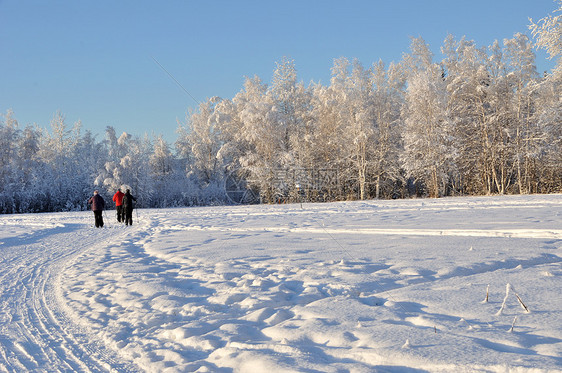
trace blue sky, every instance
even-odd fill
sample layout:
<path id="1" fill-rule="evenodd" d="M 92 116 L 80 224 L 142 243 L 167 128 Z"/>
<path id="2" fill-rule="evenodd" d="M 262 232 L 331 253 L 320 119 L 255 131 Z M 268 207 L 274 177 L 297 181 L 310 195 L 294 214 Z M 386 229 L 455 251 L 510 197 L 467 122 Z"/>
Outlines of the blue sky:
<path id="1" fill-rule="evenodd" d="M 558 8 L 554 0 L 402 0 L 390 1 L 368 0 L 289 0 L 279 1 L 257 0 L 84 1 L 0 0 L 0 113 L 12 108 L 21 126 L 34 123 L 46 128 L 57 111 L 64 113 L 68 126 L 79 120 L 101 140 L 106 126 L 114 126 L 118 133 L 125 131 L 136 135 L 161 134 L 171 143 L 176 139 L 177 119 L 183 121 L 188 110 L 212 95 L 230 99 L 242 89 L 245 76 L 259 75 L 265 83 L 270 81 L 275 66 L 285 55 L 295 61 L 300 81 L 328 84 L 333 60 L 338 57 L 357 58 L 365 67 L 381 59 L 386 63 L 397 62 L 409 51 L 410 36 L 422 36 L 439 58 L 439 49 L 448 33 L 474 40 L 479 46 L 488 46 L 495 40 L 510 38 L 517 32 L 528 33 L 529 16 L 536 21 Z M 550 70 L 553 64 L 542 50 L 536 54 L 539 71 Z M 158 64 L 166 69 L 195 99 L 186 94 Z"/>

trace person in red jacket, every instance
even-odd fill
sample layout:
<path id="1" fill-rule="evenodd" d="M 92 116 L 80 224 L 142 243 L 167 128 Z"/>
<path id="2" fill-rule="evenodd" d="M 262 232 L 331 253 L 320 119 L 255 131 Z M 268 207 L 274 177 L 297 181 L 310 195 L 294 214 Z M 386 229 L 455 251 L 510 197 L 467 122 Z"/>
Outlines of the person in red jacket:
<path id="1" fill-rule="evenodd" d="M 115 202 L 117 214 L 117 221 L 120 222 L 124 222 L 125 220 L 125 212 L 123 208 L 122 201 L 123 203 L 124 192 L 123 194 L 119 188 L 116 193 L 115 193 L 113 197 L 113 201 Z"/>

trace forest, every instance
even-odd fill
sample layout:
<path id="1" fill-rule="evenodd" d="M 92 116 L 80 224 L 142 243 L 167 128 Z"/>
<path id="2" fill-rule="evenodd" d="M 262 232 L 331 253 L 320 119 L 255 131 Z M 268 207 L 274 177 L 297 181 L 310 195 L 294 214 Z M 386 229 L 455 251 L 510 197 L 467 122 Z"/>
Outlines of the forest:
<path id="1" fill-rule="evenodd" d="M 162 207 L 241 203 L 270 203 L 388 198 L 433 197 L 468 195 L 562 193 L 562 70 L 559 63 L 552 72 L 537 72 L 534 48 L 545 48 L 554 59 L 560 56 L 560 17 L 549 16 L 530 27 L 536 41 L 521 33 L 481 48 L 473 41 L 449 35 L 443 42 L 440 62 L 422 37 L 411 39 L 410 49 L 399 62 L 386 65 L 381 61 L 365 66 L 359 61 L 342 57 L 334 60 L 329 85 L 312 82 L 307 85 L 299 81 L 295 62 L 287 57 L 277 63 L 269 85 L 257 76 L 246 78 L 243 87 L 232 99 L 210 98 L 188 114 L 184 122 L 178 123 L 177 138 L 173 145 L 157 135 L 138 137 L 106 127 L 103 140 L 83 129 L 80 121 L 69 126 L 63 113 L 57 112 L 46 129 L 32 124 L 21 127 L 11 109 L 0 117 L 0 213 L 17 213 L 80 210 L 87 209 L 86 201 L 96 188 L 108 201 L 119 186 L 129 188 L 137 198 L 139 207 Z"/>

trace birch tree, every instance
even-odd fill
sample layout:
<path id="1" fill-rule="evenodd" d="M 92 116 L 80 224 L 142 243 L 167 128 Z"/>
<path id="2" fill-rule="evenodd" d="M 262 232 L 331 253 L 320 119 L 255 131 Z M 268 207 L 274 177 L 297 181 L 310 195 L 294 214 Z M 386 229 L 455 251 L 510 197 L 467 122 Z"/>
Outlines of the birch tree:
<path id="1" fill-rule="evenodd" d="M 339 110 L 337 105 L 338 99 L 338 95 L 334 87 L 326 87 L 320 84 L 315 84 L 312 88 L 312 105 L 311 119 L 307 127 L 308 131 L 305 137 L 306 145 L 309 150 L 311 167 L 320 170 L 324 170 L 341 177 L 341 160 L 344 156 L 344 145 L 342 141 L 344 137 L 345 127 L 339 119 Z M 328 198 L 341 198 L 342 194 L 340 189 L 338 189 L 337 180 L 333 180 L 333 183 L 323 186 Z"/>
<path id="2" fill-rule="evenodd" d="M 118 188 L 127 189 L 131 189 L 132 194 L 137 197 L 137 204 L 139 207 L 149 205 L 153 197 L 154 192 L 150 170 L 149 160 L 152 153 L 152 144 L 147 136 L 141 139 L 124 132 L 117 139 L 112 127 L 108 127 L 106 133 L 110 144 L 109 153 L 112 155 L 104 165 L 104 169 L 100 170 L 94 184 L 105 188 L 106 193 L 112 195 Z"/>
<path id="3" fill-rule="evenodd" d="M 560 165 L 562 161 L 562 130 L 560 124 L 562 117 L 562 99 L 560 93 L 562 85 L 562 0 L 558 0 L 558 8 L 553 12 L 540 20 L 536 23 L 531 20 L 530 28 L 536 40 L 536 46 L 546 50 L 552 59 L 557 59 L 556 66 L 551 73 L 546 76 L 538 87 L 537 123 L 544 133 L 543 162 L 540 169 L 541 174 L 539 188 L 550 192 L 562 190 L 562 171 Z"/>
<path id="4" fill-rule="evenodd" d="M 516 179 L 513 142 L 515 134 L 513 130 L 515 122 L 514 113 L 512 109 L 512 104 L 514 97 L 514 91 L 508 73 L 508 66 L 505 59 L 504 50 L 497 40 L 489 47 L 490 53 L 488 60 L 487 69 L 489 76 L 487 101 L 486 103 L 490 113 L 486 116 L 487 128 L 487 139 L 489 148 L 489 156 L 487 164 L 489 165 L 488 193 L 494 193 L 505 194 L 514 183 Z"/>
<path id="5" fill-rule="evenodd" d="M 445 40 L 442 53 L 446 56 L 441 65 L 444 67 L 445 79 L 448 95 L 448 109 L 450 114 L 453 136 L 457 152 L 454 161 L 458 171 L 456 179 L 451 180 L 454 189 L 461 193 L 476 194 L 484 194 L 489 193 L 490 168 L 489 161 L 490 145 L 488 116 L 489 112 L 487 101 L 489 92 L 489 74 L 487 70 L 487 54 L 485 48 L 478 48 L 473 41 L 462 38 L 457 41 L 451 34 Z"/>
<path id="6" fill-rule="evenodd" d="M 406 90 L 404 116 L 405 120 L 403 165 L 408 175 L 427 186 L 429 195 L 434 198 L 445 194 L 449 178 L 454 150 L 451 143 L 446 91 L 442 68 L 437 64 L 432 62 L 433 55 L 424 40 L 420 38 L 413 38 L 411 46 L 411 54 L 405 56 L 405 63 L 408 69 L 408 86 Z"/>
<path id="7" fill-rule="evenodd" d="M 241 166 L 248 172 L 251 183 L 260 190 L 262 200 L 272 202 L 275 198 L 275 190 L 273 183 L 277 172 L 287 161 L 282 157 L 287 154 L 285 144 L 285 134 L 282 129 L 281 133 L 276 125 L 274 109 L 275 104 L 271 95 L 267 93 L 267 85 L 263 83 L 259 77 L 246 78 L 244 89 L 235 96 L 233 101 L 236 106 L 241 126 L 239 141 L 246 144 L 240 159 Z"/>
<path id="8" fill-rule="evenodd" d="M 541 19 L 536 23 L 531 20 L 529 27 L 532 32 L 532 34 L 536 39 L 536 47 L 543 48 L 547 51 L 551 58 L 557 58 L 557 64 L 553 74 L 558 75 L 562 75 L 562 25 L 562 0 L 558 0 L 559 6 L 553 13 L 548 15 Z"/>
<path id="9" fill-rule="evenodd" d="M 0 122 L 0 185 L 3 189 L 12 182 L 12 174 L 14 170 L 13 167 L 16 161 L 17 151 L 17 141 L 20 136 L 19 124 L 15 118 L 12 110 L 8 110 Z"/>
<path id="10" fill-rule="evenodd" d="M 513 38 L 504 40 L 504 45 L 507 63 L 509 67 L 508 78 L 514 92 L 512 107 L 513 113 L 513 139 L 512 143 L 514 159 L 517 175 L 518 193 L 523 194 L 530 193 L 537 168 L 536 159 L 540 151 L 538 146 L 541 136 L 540 130 L 533 121 L 536 91 L 538 87 L 538 74 L 536 70 L 535 57 L 531 44 L 527 36 L 517 32 Z"/>
<path id="11" fill-rule="evenodd" d="M 43 171 L 45 196 L 46 205 L 45 208 L 50 211 L 64 209 L 80 209 L 84 203 L 81 193 L 84 181 L 81 177 L 81 171 L 80 166 L 77 162 L 76 151 L 80 142 L 81 132 L 81 122 L 77 120 L 71 128 L 67 125 L 65 116 L 61 112 L 57 112 L 53 117 L 50 123 L 51 127 L 51 132 L 44 130 L 40 138 L 39 147 L 37 155 L 44 165 Z"/>
<path id="12" fill-rule="evenodd" d="M 335 94 L 337 109 L 337 118 L 342 130 L 342 159 L 340 160 L 342 175 L 356 192 L 359 199 L 366 199 L 368 195 L 368 184 L 372 166 L 375 125 L 374 109 L 372 99 L 372 84 L 370 70 L 366 70 L 356 59 L 351 65 L 346 58 L 335 59 L 332 71 L 331 87 Z"/>
<path id="13" fill-rule="evenodd" d="M 386 185 L 387 192 L 386 196 L 395 196 L 397 192 L 397 185 L 403 182 L 399 158 L 399 154 L 403 148 L 400 134 L 401 128 L 401 112 L 403 100 L 403 91 L 405 83 L 405 77 L 401 70 L 401 66 L 392 63 L 386 71 L 383 61 L 372 66 L 372 79 L 373 83 L 372 102 L 374 113 L 375 127 L 372 171 L 375 181 L 375 198 L 381 198 L 381 188 Z"/>
<path id="14" fill-rule="evenodd" d="M 223 169 L 218 158 L 218 153 L 221 146 L 221 139 L 220 130 L 216 122 L 215 107 L 222 100 L 216 96 L 199 105 L 199 111 L 191 114 L 186 123 L 189 128 L 187 132 L 188 139 L 187 142 L 191 144 L 190 155 L 191 162 L 189 172 L 196 176 L 203 187 L 211 184 L 219 182 L 223 174 Z"/>

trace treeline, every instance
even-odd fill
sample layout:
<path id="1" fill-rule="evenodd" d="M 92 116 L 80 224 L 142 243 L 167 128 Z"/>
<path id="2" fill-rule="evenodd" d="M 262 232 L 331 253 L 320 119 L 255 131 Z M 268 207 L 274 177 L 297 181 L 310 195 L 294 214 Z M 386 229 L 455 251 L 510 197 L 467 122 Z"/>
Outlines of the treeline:
<path id="1" fill-rule="evenodd" d="M 87 200 L 97 188 L 108 203 L 118 187 L 130 188 L 137 197 L 139 206 L 150 207 L 164 207 L 207 203 L 204 198 L 197 194 L 198 188 L 190 183 L 194 181 L 185 172 L 185 163 L 173 155 L 168 144 L 161 138 L 138 138 L 125 133 L 118 137 L 112 127 L 107 127 L 104 140 L 98 142 L 89 130 L 82 133 L 81 122 L 68 127 L 63 114 L 57 113 L 51 121 L 51 130 L 29 125 L 21 130 L 11 111 L 7 112 L 0 127 L 0 212 L 5 213 L 62 211 L 87 209 Z"/>
<path id="2" fill-rule="evenodd" d="M 49 130 L 30 125 L 20 128 L 12 112 L 8 111 L 0 124 L 0 213 L 85 209 L 87 198 L 95 187 L 108 197 L 120 186 L 127 185 L 135 192 L 142 207 L 162 207 L 251 201 L 247 194 L 262 202 L 388 198 L 419 196 L 475 195 L 519 193 L 549 193 L 562 191 L 562 127 L 561 74 L 556 70 L 550 74 L 537 72 L 532 42 L 524 35 L 518 33 L 512 38 L 480 48 L 472 41 L 447 37 L 442 48 L 443 59 L 436 63 L 429 47 L 421 38 L 413 38 L 410 51 L 400 62 L 385 66 L 381 61 L 365 68 L 358 60 L 335 59 L 330 85 L 299 83 L 294 62 L 285 58 L 278 63 L 269 86 L 258 77 L 247 78 L 242 90 L 231 99 L 210 98 L 180 124 L 174 149 L 160 137 L 140 138 L 124 133 L 119 136 L 109 126 L 100 142 L 88 131 L 82 133 L 80 122 L 69 128 L 60 112 L 54 116 Z"/>

